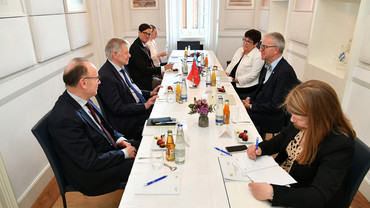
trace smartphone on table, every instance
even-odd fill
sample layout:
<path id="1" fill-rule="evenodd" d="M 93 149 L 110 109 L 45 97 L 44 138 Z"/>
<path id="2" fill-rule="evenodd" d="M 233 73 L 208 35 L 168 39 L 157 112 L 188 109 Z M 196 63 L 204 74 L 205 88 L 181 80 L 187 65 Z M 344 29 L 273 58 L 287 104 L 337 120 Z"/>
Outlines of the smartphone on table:
<path id="1" fill-rule="evenodd" d="M 235 146 L 229 146 L 225 147 L 228 152 L 232 152 L 243 151 L 247 150 L 247 146 L 245 145 L 237 145 Z"/>

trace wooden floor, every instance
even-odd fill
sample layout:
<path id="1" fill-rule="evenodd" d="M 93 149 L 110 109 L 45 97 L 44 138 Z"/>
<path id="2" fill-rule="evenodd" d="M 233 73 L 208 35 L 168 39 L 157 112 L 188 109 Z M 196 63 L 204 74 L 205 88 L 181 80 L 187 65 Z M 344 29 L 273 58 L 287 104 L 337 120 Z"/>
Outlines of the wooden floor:
<path id="1" fill-rule="evenodd" d="M 78 192 L 68 192 L 66 195 L 66 199 L 68 208 L 117 208 L 119 205 L 123 192 L 123 190 L 117 190 L 117 191 L 103 195 L 99 196 L 91 197 L 86 196 Z M 59 196 L 59 197 L 53 206 L 53 208 L 63 208 L 63 205 L 61 196 Z"/>

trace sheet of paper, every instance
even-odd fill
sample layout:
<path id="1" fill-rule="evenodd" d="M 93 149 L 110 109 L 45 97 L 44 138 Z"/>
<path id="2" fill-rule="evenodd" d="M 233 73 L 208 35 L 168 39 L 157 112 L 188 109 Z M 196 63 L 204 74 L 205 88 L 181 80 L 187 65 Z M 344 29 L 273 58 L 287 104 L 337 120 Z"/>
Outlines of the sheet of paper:
<path id="1" fill-rule="evenodd" d="M 174 133 L 175 131 L 176 126 L 150 126 L 144 125 L 143 136 L 147 136 L 158 135 L 165 134 L 168 130 L 172 130 Z"/>
<path id="2" fill-rule="evenodd" d="M 258 170 L 275 166 L 279 166 L 271 156 L 260 156 L 255 160 L 250 159 L 247 155 L 248 154 L 242 154 L 240 155 L 236 155 L 232 157 L 233 161 L 240 167 L 243 172 L 247 173 L 251 171 L 255 171 Z"/>
<path id="3" fill-rule="evenodd" d="M 248 182 L 236 182 L 230 181 L 232 182 L 226 182 L 225 185 L 227 190 L 228 198 L 229 196 L 230 207 L 235 208 L 255 207 L 262 208 L 267 208 L 271 207 L 271 202 L 267 201 L 260 201 L 254 198 L 254 197 L 248 185 L 250 183 Z"/>
<path id="4" fill-rule="evenodd" d="M 294 178 L 293 178 L 283 169 L 279 166 L 276 166 L 264 169 L 263 169 L 256 171 L 248 172 L 247 174 L 250 179 L 254 182 L 265 182 L 270 184 L 281 185 L 287 185 L 297 183 Z"/>
<path id="5" fill-rule="evenodd" d="M 223 176 L 226 180 L 227 180 L 246 181 L 251 182 L 251 181 L 247 175 L 242 171 L 241 171 L 239 167 L 233 163 L 233 160 L 229 157 L 218 157 Z"/>
<path id="6" fill-rule="evenodd" d="M 163 174 L 157 173 L 153 174 L 148 174 L 148 175 L 145 180 L 141 181 L 137 188 L 136 194 L 151 195 L 175 195 L 180 194 L 180 175 L 172 174 L 167 174 L 169 175 L 165 178 L 148 186 L 145 186 L 145 184 L 162 176 L 163 176 Z"/>

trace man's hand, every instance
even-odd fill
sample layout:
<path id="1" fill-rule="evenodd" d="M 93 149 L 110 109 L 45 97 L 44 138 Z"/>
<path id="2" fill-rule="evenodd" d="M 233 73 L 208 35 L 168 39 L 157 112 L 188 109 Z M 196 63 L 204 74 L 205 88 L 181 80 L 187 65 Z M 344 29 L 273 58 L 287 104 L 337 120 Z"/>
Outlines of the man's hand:
<path id="1" fill-rule="evenodd" d="M 170 69 L 174 68 L 173 67 L 173 65 L 174 64 L 170 63 L 164 66 L 165 70 Z"/>
<path id="2" fill-rule="evenodd" d="M 250 98 L 248 97 L 244 100 L 242 100 L 243 104 L 246 108 L 246 109 L 250 110 L 251 109 Z"/>
<path id="3" fill-rule="evenodd" d="M 132 146 L 129 146 L 124 149 L 127 151 L 127 152 L 129 156 L 129 158 L 135 158 L 136 156 L 136 152 L 137 152 L 136 148 Z"/>
<path id="4" fill-rule="evenodd" d="M 152 96 L 157 95 L 160 88 L 162 88 L 164 87 L 160 85 L 155 88 L 150 92 L 150 96 Z"/>
<path id="5" fill-rule="evenodd" d="M 157 57 L 160 57 L 167 56 L 167 52 L 165 51 L 162 52 L 157 54 Z"/>
<path id="6" fill-rule="evenodd" d="M 235 83 L 238 83 L 238 78 L 235 77 L 234 80 Z"/>
<path id="7" fill-rule="evenodd" d="M 145 104 L 145 108 L 148 109 L 152 106 L 154 105 L 155 101 L 159 96 L 157 95 L 154 96 L 148 99 L 146 103 Z"/>
<path id="8" fill-rule="evenodd" d="M 131 143 L 124 141 L 126 140 L 121 140 L 121 141 L 117 143 L 117 145 L 123 148 L 125 148 L 131 146 Z"/>

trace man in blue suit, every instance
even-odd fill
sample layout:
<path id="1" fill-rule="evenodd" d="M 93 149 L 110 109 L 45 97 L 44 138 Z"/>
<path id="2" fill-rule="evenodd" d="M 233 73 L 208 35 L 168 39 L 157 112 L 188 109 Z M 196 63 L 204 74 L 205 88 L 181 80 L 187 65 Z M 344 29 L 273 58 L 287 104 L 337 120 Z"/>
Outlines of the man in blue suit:
<path id="1" fill-rule="evenodd" d="M 289 120 L 288 116 L 280 106 L 284 101 L 287 94 L 298 82 L 294 69 L 291 66 L 282 56 L 285 45 L 284 37 L 279 33 L 275 32 L 266 34 L 260 47 L 261 57 L 265 62 L 260 74 L 258 87 L 253 96 L 244 100 L 243 103 L 247 110 L 249 115 L 262 137 L 264 137 L 265 133 L 278 133 L 284 125 L 286 125 Z"/>
<path id="2" fill-rule="evenodd" d="M 86 195 L 98 195 L 110 192 L 116 190 L 119 186 L 120 182 L 127 180 L 130 173 L 139 143 L 135 141 L 126 140 L 123 135 L 113 129 L 105 120 L 98 109 L 89 99 L 97 94 L 98 86 L 100 82 L 97 70 L 94 65 L 85 59 L 81 58 L 74 58 L 68 65 L 63 75 L 63 79 L 66 86 L 66 91 L 60 96 L 52 110 L 49 121 L 49 129 L 56 152 L 60 159 L 66 179 L 71 186 Z"/>
<path id="3" fill-rule="evenodd" d="M 128 41 L 118 38 L 113 38 L 106 43 L 105 52 L 108 59 L 104 65 L 100 68 L 99 72 L 101 83 L 98 90 L 98 97 L 104 107 L 108 122 L 113 126 L 113 128 L 121 132 L 130 138 L 140 139 L 145 121 L 149 117 L 153 105 L 158 96 L 157 97 L 158 91 L 161 86 L 156 87 L 153 91 L 141 90 L 131 78 L 125 66 L 128 64 L 130 56 L 128 49 Z"/>

